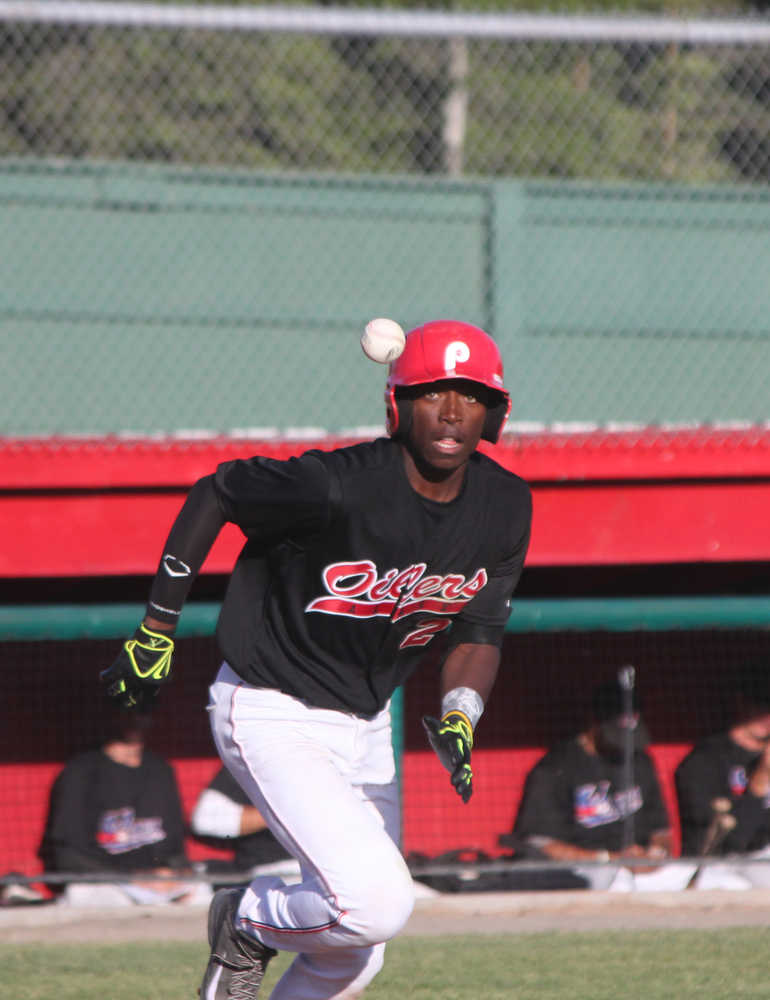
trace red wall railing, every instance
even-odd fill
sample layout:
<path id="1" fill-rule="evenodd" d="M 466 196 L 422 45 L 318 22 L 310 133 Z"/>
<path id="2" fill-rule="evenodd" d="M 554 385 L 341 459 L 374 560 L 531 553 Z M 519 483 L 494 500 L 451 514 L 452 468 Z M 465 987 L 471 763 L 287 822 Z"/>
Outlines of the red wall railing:
<path id="1" fill-rule="evenodd" d="M 498 446 L 484 446 L 487 452 L 531 484 L 534 500 L 534 524 L 528 566 L 551 566 L 766 560 L 770 553 L 770 429 L 760 427 L 742 430 L 636 431 L 506 435 Z M 258 441 L 224 438 L 197 441 L 107 439 L 0 439 L 0 577 L 94 576 L 153 573 L 170 524 L 190 484 L 224 460 L 256 454 L 285 458 L 313 447 L 330 448 L 349 441 L 327 438 L 320 441 Z M 209 573 L 228 573 L 242 542 L 240 531 L 227 525 L 202 570 Z"/>

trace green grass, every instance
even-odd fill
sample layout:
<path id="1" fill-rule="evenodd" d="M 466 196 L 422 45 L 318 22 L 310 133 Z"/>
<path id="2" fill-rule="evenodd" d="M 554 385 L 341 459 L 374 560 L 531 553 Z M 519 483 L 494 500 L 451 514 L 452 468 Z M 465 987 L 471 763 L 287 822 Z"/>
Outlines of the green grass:
<path id="1" fill-rule="evenodd" d="M 766 928 L 740 928 L 725 930 L 697 930 L 556 934 L 502 935 L 397 939 L 389 946 L 385 969 L 366 993 L 366 1000 L 533 1000 L 743 1000 L 768 997 L 767 947 L 769 936 Z M 164 944 L 89 945 L 0 945 L 0 996 L 23 1000 L 194 1000 L 207 953 L 205 944 Z M 265 999 L 292 957 L 284 952 L 270 965 L 263 989 Z"/>

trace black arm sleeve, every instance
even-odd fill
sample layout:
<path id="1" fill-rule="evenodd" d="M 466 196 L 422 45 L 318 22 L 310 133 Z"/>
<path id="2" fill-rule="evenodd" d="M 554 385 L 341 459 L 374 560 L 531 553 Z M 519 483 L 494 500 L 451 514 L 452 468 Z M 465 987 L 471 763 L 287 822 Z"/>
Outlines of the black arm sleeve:
<path id="1" fill-rule="evenodd" d="M 151 588 L 147 609 L 147 615 L 172 626 L 176 626 L 183 606 L 192 585 L 205 559 L 225 522 L 225 518 L 220 508 L 214 486 L 214 475 L 209 475 L 201 479 L 193 486 L 173 524 L 163 550 L 163 554 Z"/>

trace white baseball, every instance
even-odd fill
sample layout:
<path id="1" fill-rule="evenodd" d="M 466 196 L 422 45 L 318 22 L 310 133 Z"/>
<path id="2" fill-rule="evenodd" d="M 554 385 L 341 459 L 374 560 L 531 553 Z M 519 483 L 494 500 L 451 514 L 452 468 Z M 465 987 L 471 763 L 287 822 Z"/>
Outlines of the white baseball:
<path id="1" fill-rule="evenodd" d="M 361 337 L 361 346 L 367 357 L 376 362 L 383 364 L 387 364 L 397 359 L 403 351 L 405 344 L 405 335 L 401 326 L 393 320 L 385 318 L 374 318 L 367 324 Z"/>

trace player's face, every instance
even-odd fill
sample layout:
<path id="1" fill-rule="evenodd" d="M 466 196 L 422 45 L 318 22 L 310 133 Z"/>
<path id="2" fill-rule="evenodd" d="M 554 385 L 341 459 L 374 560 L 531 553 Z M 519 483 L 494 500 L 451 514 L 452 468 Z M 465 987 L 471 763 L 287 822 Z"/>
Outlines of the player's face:
<path id="1" fill-rule="evenodd" d="M 483 387 L 466 380 L 445 380 L 429 384 L 423 387 L 413 402 L 410 444 L 423 461 L 434 469 L 452 471 L 463 466 L 479 444 L 487 413 L 487 406 L 482 397 Z"/>
<path id="2" fill-rule="evenodd" d="M 765 708 L 756 707 L 747 720 L 744 729 L 748 749 L 759 750 L 763 749 L 770 741 L 770 712 Z"/>
<path id="3" fill-rule="evenodd" d="M 631 737 L 630 742 L 634 751 L 645 749 L 649 742 L 649 734 L 646 726 L 637 712 L 630 715 L 622 714 L 599 723 L 596 728 L 595 741 L 597 748 L 602 755 L 614 760 L 622 759 L 626 748 L 629 732 Z"/>

